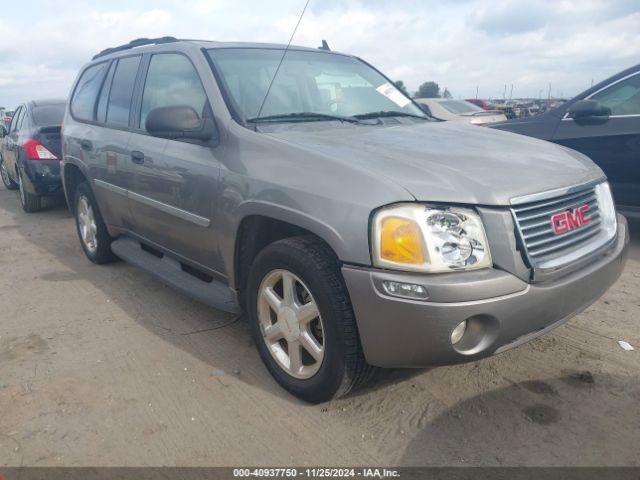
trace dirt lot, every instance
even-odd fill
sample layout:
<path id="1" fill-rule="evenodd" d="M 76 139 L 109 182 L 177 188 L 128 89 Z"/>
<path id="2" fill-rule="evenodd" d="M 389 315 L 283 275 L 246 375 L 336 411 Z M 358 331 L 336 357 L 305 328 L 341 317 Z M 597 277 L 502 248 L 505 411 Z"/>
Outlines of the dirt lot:
<path id="1" fill-rule="evenodd" d="M 350 397 L 319 406 L 304 405 L 281 390 L 262 366 L 244 322 L 209 309 L 163 286 L 141 271 L 122 263 L 105 267 L 92 266 L 82 254 L 69 213 L 62 206 L 29 216 L 21 211 L 16 193 L 0 189 L 0 465 L 130 466 L 151 465 L 189 466 L 253 465 L 640 465 L 640 242 L 634 243 L 625 274 L 606 296 L 588 310 L 549 335 L 520 348 L 478 363 L 429 370 L 384 372 L 372 386 Z M 637 347 L 635 351 L 624 351 L 616 341 L 622 339 Z"/>

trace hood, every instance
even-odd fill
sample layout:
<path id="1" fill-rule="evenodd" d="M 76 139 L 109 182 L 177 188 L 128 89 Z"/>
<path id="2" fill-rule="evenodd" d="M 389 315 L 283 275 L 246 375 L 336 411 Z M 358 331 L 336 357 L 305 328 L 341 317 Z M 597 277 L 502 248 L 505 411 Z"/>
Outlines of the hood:
<path id="1" fill-rule="evenodd" d="M 302 148 L 330 157 L 332 161 L 359 167 L 392 181 L 403 187 L 418 200 L 423 201 L 485 205 L 508 205 L 511 198 L 575 185 L 604 177 L 602 171 L 584 155 L 561 146 L 524 136 L 482 127 L 457 124 L 452 122 L 431 122 L 417 123 L 403 119 L 401 124 L 378 126 L 327 123 L 323 124 L 311 123 L 271 127 L 264 133 Z"/>

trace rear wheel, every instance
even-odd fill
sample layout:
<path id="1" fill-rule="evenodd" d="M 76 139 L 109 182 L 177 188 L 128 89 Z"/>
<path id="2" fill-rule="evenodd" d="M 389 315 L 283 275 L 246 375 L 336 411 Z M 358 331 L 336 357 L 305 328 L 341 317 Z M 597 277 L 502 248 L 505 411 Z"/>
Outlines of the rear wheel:
<path id="1" fill-rule="evenodd" d="M 78 236 L 82 247 L 88 259 L 94 263 L 99 264 L 111 263 L 118 260 L 111 250 L 111 243 L 113 239 L 109 234 L 97 206 L 93 194 L 87 184 L 83 182 L 77 187 L 74 202 L 74 211 Z"/>
<path id="2" fill-rule="evenodd" d="M 29 193 L 25 189 L 21 171 L 18 168 L 18 182 L 20 198 L 21 205 L 24 211 L 28 213 L 33 213 L 41 210 L 42 206 L 42 200 L 40 196 Z"/>
<path id="3" fill-rule="evenodd" d="M 367 380 L 375 369 L 366 364 L 360 344 L 355 318 L 340 270 L 340 263 L 331 249 L 316 237 L 304 236 L 278 241 L 265 248 L 257 257 L 252 267 L 247 293 L 250 322 L 261 358 L 276 381 L 289 392 L 305 401 L 316 403 L 344 395 Z"/>
<path id="4" fill-rule="evenodd" d="M 7 169 L 5 164 L 2 158 L 0 156 L 0 177 L 3 183 L 8 190 L 17 190 L 19 187 L 17 183 L 12 180 Z"/>

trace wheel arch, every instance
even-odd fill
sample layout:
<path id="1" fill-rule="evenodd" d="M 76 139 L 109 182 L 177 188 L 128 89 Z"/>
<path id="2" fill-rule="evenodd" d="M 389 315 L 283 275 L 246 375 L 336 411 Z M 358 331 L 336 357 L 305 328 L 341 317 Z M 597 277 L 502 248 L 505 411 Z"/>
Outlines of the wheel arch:
<path id="1" fill-rule="evenodd" d="M 254 259 L 264 248 L 278 240 L 303 235 L 312 235 L 327 244 L 339 260 L 344 253 L 343 240 L 339 233 L 330 226 L 312 217 L 296 210 L 261 202 L 252 202 L 252 209 L 245 206 L 234 230 L 235 234 L 235 239 L 233 243 L 233 268 L 230 274 L 230 283 L 234 289 L 242 291 L 246 285 L 249 271 Z"/>
<path id="2" fill-rule="evenodd" d="M 73 211 L 73 204 L 77 188 L 80 183 L 85 182 L 89 185 L 89 188 L 93 191 L 92 186 L 89 181 L 89 176 L 85 166 L 80 163 L 67 160 L 62 164 L 62 177 L 63 189 L 68 206 L 71 211 Z"/>

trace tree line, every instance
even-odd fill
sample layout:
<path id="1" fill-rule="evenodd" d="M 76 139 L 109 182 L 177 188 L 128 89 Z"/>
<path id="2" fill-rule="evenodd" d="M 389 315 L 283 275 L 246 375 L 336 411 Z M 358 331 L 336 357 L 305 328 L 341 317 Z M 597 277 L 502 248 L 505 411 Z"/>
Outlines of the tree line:
<path id="1" fill-rule="evenodd" d="M 438 83 L 432 81 L 428 81 L 423 83 L 419 86 L 418 91 L 411 95 L 402 80 L 397 80 L 399 81 L 394 82 L 396 86 L 406 94 L 415 98 L 452 98 L 450 91 L 445 87 L 441 93 Z"/>

